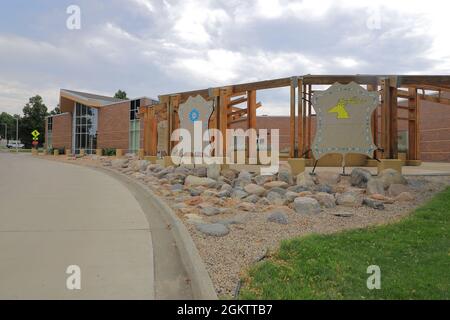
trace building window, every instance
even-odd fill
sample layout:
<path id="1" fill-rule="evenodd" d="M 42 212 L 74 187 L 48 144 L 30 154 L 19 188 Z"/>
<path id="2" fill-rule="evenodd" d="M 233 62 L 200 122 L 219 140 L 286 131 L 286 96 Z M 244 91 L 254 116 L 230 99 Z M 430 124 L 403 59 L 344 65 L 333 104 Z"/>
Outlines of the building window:
<path id="1" fill-rule="evenodd" d="M 47 140 L 46 138 L 47 145 L 47 149 L 51 149 L 53 148 L 52 143 L 52 133 L 53 121 L 53 117 L 48 117 L 47 120 Z"/>
<path id="2" fill-rule="evenodd" d="M 76 103 L 74 119 L 74 150 L 75 154 L 79 154 L 81 149 L 84 149 L 87 154 L 91 154 L 95 152 L 97 145 L 98 109 L 92 108 L 79 103 Z"/>
<path id="3" fill-rule="evenodd" d="M 133 153 L 137 153 L 140 147 L 140 121 L 138 115 L 139 110 L 140 106 L 140 100 L 134 100 L 130 102 L 130 118 L 129 141 L 129 152 Z"/>

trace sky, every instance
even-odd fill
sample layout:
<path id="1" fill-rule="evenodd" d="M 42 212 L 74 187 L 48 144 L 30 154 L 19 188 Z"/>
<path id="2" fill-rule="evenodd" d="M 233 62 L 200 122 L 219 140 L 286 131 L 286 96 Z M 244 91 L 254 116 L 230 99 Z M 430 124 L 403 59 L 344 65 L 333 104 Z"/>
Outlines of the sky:
<path id="1" fill-rule="evenodd" d="M 147 96 L 155 98 L 162 94 L 308 74 L 450 74 L 450 18 L 450 2 L 445 0 L 336 0 L 251 0 L 247 1 L 227 0 L 78 0 L 3 0 L 0 15 L 0 112 L 20 113 L 28 98 L 36 94 L 41 95 L 50 110 L 57 106 L 61 88 L 111 95 L 119 89 L 125 90 L 129 97 Z M 258 114 L 283 115 L 289 112 L 289 89 L 258 91 L 258 100 L 263 104 Z M 67 11 L 73 4 L 80 9 L 80 28 L 75 28 L 73 11 Z"/>

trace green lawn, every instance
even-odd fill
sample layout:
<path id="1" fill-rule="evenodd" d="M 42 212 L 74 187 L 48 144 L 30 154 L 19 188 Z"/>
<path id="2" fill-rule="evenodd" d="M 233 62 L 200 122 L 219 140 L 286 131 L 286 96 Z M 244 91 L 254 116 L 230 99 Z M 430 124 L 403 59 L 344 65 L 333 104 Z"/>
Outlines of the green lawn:
<path id="1" fill-rule="evenodd" d="M 450 187 L 400 222 L 391 225 L 348 231 L 332 235 L 313 235 L 282 242 L 280 249 L 266 261 L 259 263 L 251 268 L 244 279 L 240 299 L 450 299 Z M 367 285 L 367 269 L 368 265 L 378 265 L 381 270 L 381 289 L 368 290 Z"/>

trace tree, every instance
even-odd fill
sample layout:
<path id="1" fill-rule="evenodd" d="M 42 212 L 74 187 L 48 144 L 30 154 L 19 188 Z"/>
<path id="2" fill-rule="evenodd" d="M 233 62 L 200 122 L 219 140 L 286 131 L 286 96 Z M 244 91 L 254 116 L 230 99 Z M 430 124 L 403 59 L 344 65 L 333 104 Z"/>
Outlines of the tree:
<path id="1" fill-rule="evenodd" d="M 48 114 L 46 105 L 45 105 L 41 96 L 37 95 L 30 98 L 28 103 L 24 106 L 23 111 L 23 117 L 19 121 L 19 135 L 20 139 L 27 149 L 32 146 L 32 137 L 31 132 L 37 130 L 40 134 L 38 142 L 42 143 L 45 138 L 45 118 Z"/>
<path id="2" fill-rule="evenodd" d="M 7 140 L 14 139 L 15 139 L 16 122 L 15 118 L 11 115 L 3 111 L 0 115 L 0 135 L 2 138 L 6 138 Z M 5 137 L 5 123 L 7 127 L 7 137 Z"/>
<path id="3" fill-rule="evenodd" d="M 116 93 L 115 92 L 114 98 L 121 99 L 129 99 L 127 98 L 127 94 L 126 92 L 119 89 Z"/>
<path id="4" fill-rule="evenodd" d="M 60 111 L 59 103 L 58 106 L 53 109 L 50 113 L 50 115 L 54 116 L 53 115 L 61 114 L 61 109 Z"/>

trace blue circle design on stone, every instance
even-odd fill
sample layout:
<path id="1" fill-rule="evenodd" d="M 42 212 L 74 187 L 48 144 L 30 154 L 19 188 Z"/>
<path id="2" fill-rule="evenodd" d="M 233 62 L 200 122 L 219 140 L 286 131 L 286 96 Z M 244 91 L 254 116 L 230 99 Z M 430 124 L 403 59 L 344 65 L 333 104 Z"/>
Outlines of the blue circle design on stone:
<path id="1" fill-rule="evenodd" d="M 189 118 L 191 122 L 194 122 L 198 120 L 200 116 L 200 114 L 198 110 L 194 108 L 189 114 Z"/>

